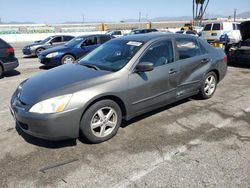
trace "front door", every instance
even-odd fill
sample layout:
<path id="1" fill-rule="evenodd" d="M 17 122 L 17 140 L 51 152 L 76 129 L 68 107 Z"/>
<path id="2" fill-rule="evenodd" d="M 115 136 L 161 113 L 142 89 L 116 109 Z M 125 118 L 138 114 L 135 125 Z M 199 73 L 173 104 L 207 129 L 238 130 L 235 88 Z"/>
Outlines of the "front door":
<path id="1" fill-rule="evenodd" d="M 144 62 L 150 62 L 154 64 L 154 67 L 153 71 L 137 73 L 139 72 L 134 72 L 129 75 L 129 92 L 130 110 L 134 115 L 142 113 L 162 104 L 170 102 L 176 98 L 177 80 L 179 69 L 174 61 L 173 48 L 171 40 L 165 40 L 163 41 L 156 42 L 149 46 L 145 51 L 137 63 L 138 64 Z"/>

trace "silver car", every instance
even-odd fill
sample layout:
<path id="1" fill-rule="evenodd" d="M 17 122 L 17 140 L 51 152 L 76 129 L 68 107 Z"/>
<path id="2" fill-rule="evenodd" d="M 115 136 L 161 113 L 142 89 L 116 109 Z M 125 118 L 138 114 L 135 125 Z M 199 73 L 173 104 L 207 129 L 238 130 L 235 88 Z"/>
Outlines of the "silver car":
<path id="1" fill-rule="evenodd" d="M 47 49 L 58 46 L 62 45 L 74 38 L 73 36 L 67 35 L 56 35 L 48 37 L 43 40 L 36 41 L 32 44 L 27 45 L 23 47 L 22 51 L 24 55 L 37 55 L 42 51 L 46 49 Z"/>
<path id="2" fill-rule="evenodd" d="M 52 140 L 58 140 L 72 138 L 77 138 L 80 134 L 92 143 L 97 143 L 105 141 L 109 139 L 115 135 L 123 120 L 129 120 L 134 117 L 174 102 L 197 94 L 202 98 L 207 99 L 213 96 L 218 82 L 224 78 L 227 68 L 226 56 L 222 50 L 216 49 L 205 42 L 196 37 L 185 35 L 157 33 L 126 36 L 114 39 L 102 45 L 81 59 L 75 64 L 70 64 L 61 66 L 42 73 L 27 80 L 20 84 L 14 93 L 11 100 L 11 111 L 19 127 L 25 132 L 31 135 L 42 138 Z"/>

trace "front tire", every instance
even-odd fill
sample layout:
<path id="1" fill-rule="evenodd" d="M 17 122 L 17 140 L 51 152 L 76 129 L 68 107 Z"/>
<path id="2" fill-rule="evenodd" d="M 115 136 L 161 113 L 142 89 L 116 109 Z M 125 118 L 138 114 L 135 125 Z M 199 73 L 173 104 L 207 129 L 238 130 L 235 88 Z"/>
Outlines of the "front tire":
<path id="1" fill-rule="evenodd" d="M 75 62 L 75 58 L 71 55 L 67 55 L 63 56 L 63 58 L 61 60 L 61 64 L 67 64 L 74 63 Z"/>
<path id="2" fill-rule="evenodd" d="M 38 57 L 39 54 L 40 53 L 45 49 L 43 48 L 38 48 L 38 50 L 37 48 L 35 52 Z"/>
<path id="3" fill-rule="evenodd" d="M 213 72 L 209 72 L 204 78 L 202 82 L 201 89 L 200 87 L 199 97 L 203 99 L 208 99 L 212 97 L 216 90 L 217 86 L 218 79 L 216 74 Z"/>
<path id="4" fill-rule="evenodd" d="M 118 104 L 111 100 L 103 100 L 97 102 L 88 108 L 88 109 L 84 114 L 80 124 L 80 130 L 84 138 L 88 140 L 91 143 L 99 143 L 108 140 L 114 136 L 115 136 L 121 124 L 122 119 L 122 115 L 121 110 Z"/>

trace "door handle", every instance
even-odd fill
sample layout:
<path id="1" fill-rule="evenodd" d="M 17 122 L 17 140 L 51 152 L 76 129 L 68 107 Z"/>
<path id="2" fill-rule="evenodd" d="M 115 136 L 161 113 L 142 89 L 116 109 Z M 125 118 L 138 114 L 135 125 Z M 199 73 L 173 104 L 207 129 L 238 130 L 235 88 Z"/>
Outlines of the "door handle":
<path id="1" fill-rule="evenodd" d="M 204 64 L 209 62 L 211 60 L 204 58 L 206 59 L 202 59 L 201 62 L 201 63 L 205 63 Z"/>
<path id="2" fill-rule="evenodd" d="M 172 75 L 177 73 L 177 71 L 173 69 L 170 69 L 169 71 L 169 75 L 170 73 Z"/>

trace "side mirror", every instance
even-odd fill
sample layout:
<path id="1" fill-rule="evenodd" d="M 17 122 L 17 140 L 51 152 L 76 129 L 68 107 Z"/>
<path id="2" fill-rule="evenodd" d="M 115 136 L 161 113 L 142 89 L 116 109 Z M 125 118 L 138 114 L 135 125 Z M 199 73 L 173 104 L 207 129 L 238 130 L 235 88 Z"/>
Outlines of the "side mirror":
<path id="1" fill-rule="evenodd" d="M 138 64 L 135 69 L 135 72 L 148 72 L 153 70 L 154 68 L 154 67 L 153 63 L 149 62 L 142 62 Z"/>
<path id="2" fill-rule="evenodd" d="M 49 44 L 52 45 L 53 44 L 50 40 Z"/>
<path id="3" fill-rule="evenodd" d="M 87 43 L 83 42 L 80 47 L 83 48 L 85 48 L 86 44 Z"/>

